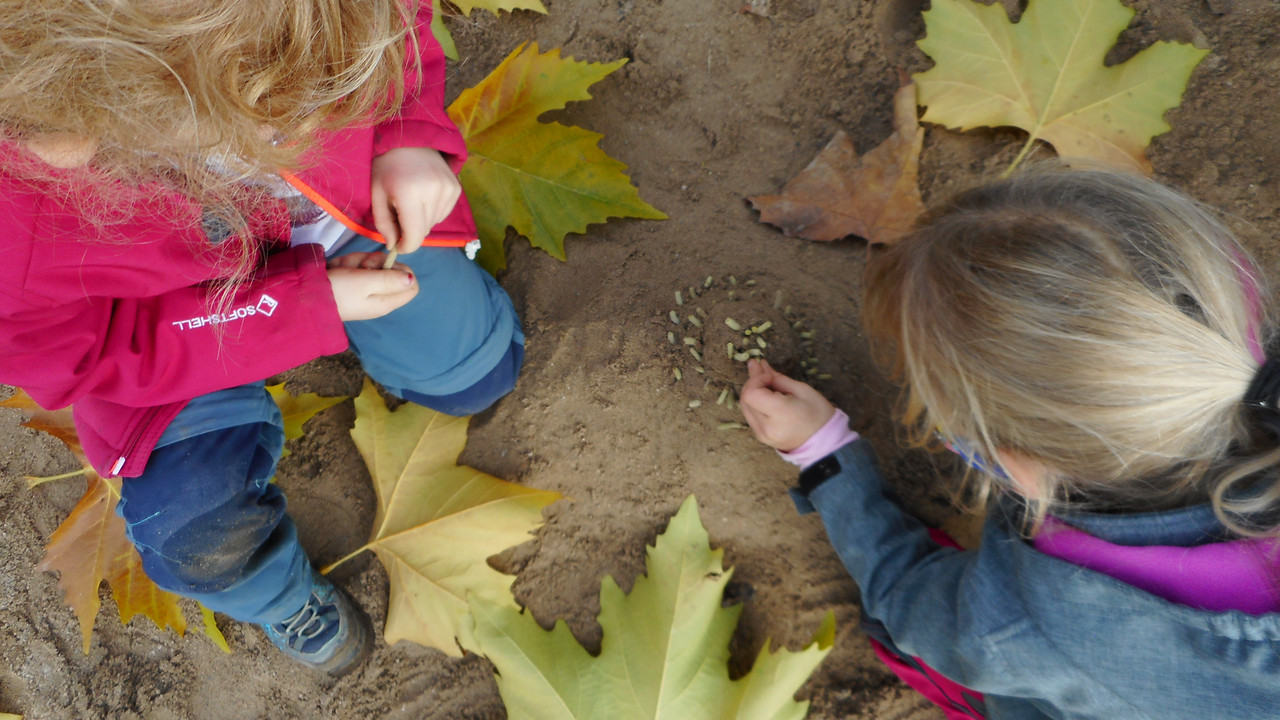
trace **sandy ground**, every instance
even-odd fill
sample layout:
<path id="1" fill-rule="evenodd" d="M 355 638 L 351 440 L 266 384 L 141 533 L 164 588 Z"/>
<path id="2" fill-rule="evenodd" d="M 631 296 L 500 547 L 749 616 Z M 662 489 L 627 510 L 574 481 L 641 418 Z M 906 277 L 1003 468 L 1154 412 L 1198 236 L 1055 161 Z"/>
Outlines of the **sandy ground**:
<path id="1" fill-rule="evenodd" d="M 605 134 L 604 149 L 628 164 L 643 197 L 672 216 L 667 222 L 616 221 L 570 240 L 565 264 L 514 240 L 504 284 L 521 310 L 529 338 L 526 369 L 517 391 L 474 421 L 464 462 L 522 484 L 559 491 L 571 498 L 550 508 L 539 536 L 496 561 L 517 576 L 515 594 L 545 625 L 562 616 L 587 647 L 599 647 L 598 589 L 604 574 L 628 587 L 643 567 L 644 550 L 687 494 L 696 493 L 712 540 L 736 571 L 731 594 L 747 603 L 733 647 L 735 670 L 744 670 L 766 638 L 793 648 L 805 643 L 828 608 L 838 613 L 838 645 L 799 694 L 813 702 L 810 718 L 939 719 L 877 663 L 856 627 L 858 593 L 830 549 L 817 518 L 796 516 L 784 492 L 794 472 L 742 431 L 718 431 L 718 423 L 736 419 L 695 381 L 672 379 L 677 358 L 665 343 L 674 291 L 713 276 L 756 280 L 756 295 L 739 293 L 734 311 L 748 320 L 768 314 L 777 290 L 818 333 L 818 353 L 831 379 L 818 385 L 853 416 L 879 448 L 889 475 L 921 516 L 936 522 L 947 516 L 929 461 L 898 449 L 888 411 L 894 393 L 874 368 L 859 329 L 858 300 L 866 246 L 854 239 L 823 246 L 790 240 L 757 223 L 743 196 L 773 192 L 803 167 L 839 128 L 864 152 L 888 136 L 897 69 L 919 72 L 930 64 L 912 41 L 922 34 L 922 0 L 771 0 L 768 18 L 742 12 L 743 0 L 548 0 L 550 15 L 458 18 L 451 22 L 464 60 L 451 71 L 451 95 L 476 82 L 525 39 L 587 61 L 632 60 L 593 90 L 595 98 L 554 116 Z M 257 630 L 221 619 L 234 654 L 225 656 L 196 630 L 181 638 L 141 620 L 122 628 L 106 590 L 91 652 L 81 654 L 79 629 L 52 576 L 34 571 L 44 544 L 84 489 L 74 479 L 28 491 L 20 476 L 72 470 L 72 456 L 56 443 L 22 427 L 8 410 L 0 422 L 0 707 L 32 719 L 501 718 L 505 714 L 486 661 L 381 641 L 364 668 L 333 682 L 298 669 L 275 652 Z M 1280 51 L 1272 41 L 1280 9 L 1268 0 L 1137 0 L 1138 16 L 1111 60 L 1117 60 L 1158 38 L 1196 41 L 1214 50 L 1192 77 L 1183 106 L 1168 114 L 1174 130 L 1156 140 L 1150 152 L 1158 177 L 1223 210 L 1276 278 L 1280 276 L 1275 168 L 1280 167 L 1275 107 Z M 315 418 L 278 474 L 308 547 L 319 562 L 335 559 L 364 541 L 374 510 L 369 478 L 348 435 L 354 412 L 348 402 Z M 929 128 L 920 175 L 928 203 L 1003 170 L 1022 143 L 1018 131 L 955 132 Z M 359 368 L 349 356 L 325 358 L 287 375 L 293 390 L 353 395 L 360 387 Z M 381 624 L 386 612 L 387 576 L 370 555 L 344 565 L 336 577 Z"/>

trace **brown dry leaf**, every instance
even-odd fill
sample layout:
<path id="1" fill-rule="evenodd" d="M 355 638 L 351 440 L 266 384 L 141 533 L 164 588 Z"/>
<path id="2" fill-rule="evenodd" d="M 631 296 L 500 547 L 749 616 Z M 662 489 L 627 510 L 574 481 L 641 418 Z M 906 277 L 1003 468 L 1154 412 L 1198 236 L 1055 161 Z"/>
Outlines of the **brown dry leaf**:
<path id="1" fill-rule="evenodd" d="M 185 632 L 186 622 L 178 606 L 178 596 L 160 590 L 143 573 L 138 553 L 125 534 L 124 523 L 114 512 L 119 496 L 120 479 L 104 480 L 92 471 L 87 471 L 88 489 L 69 515 L 54 533 L 47 546 L 45 558 L 38 566 L 38 570 L 59 572 L 59 584 L 65 592 L 65 600 L 79 620 L 83 639 L 83 652 L 88 653 L 95 619 L 100 607 L 98 588 L 103 578 L 109 581 L 123 623 L 140 614 L 150 617 L 160 628 L 171 627 L 181 635 Z"/>
<path id="2" fill-rule="evenodd" d="M 759 212 L 761 221 L 781 228 L 785 235 L 818 241 L 831 241 L 855 234 L 871 243 L 892 243 L 907 233 L 924 210 L 918 184 L 918 165 L 924 133 L 917 120 L 914 84 L 907 84 L 895 94 L 895 133 L 860 159 L 846 133 L 840 131 L 808 166 L 787 184 L 778 195 L 753 196 L 748 199 Z"/>
<path id="3" fill-rule="evenodd" d="M 370 542 L 347 558 L 371 548 L 389 572 L 390 594 L 384 637 L 388 644 L 403 638 L 457 656 L 462 655 L 456 641 L 470 595 L 503 607 L 516 607 L 509 588 L 515 576 L 501 574 L 487 564 L 487 558 L 530 539 L 529 533 L 541 524 L 541 509 L 560 498 L 558 493 L 523 487 L 455 463 L 466 442 L 468 418 L 448 416 L 418 405 L 405 404 L 393 412 L 388 409 L 368 380 L 356 403 L 356 422 L 351 434 L 370 471 L 379 505 Z M 322 570 L 327 572 L 346 558 Z"/>

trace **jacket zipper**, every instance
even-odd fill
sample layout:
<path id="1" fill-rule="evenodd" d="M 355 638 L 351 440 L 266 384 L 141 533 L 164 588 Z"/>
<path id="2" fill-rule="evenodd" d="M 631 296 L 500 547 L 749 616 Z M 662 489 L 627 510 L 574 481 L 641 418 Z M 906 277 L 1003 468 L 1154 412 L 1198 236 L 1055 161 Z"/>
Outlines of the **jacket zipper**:
<path id="1" fill-rule="evenodd" d="M 326 198 L 294 174 L 280 170 L 280 176 L 323 210 L 350 230 L 379 243 L 388 244 L 384 236 L 375 230 L 364 227 L 345 214 Z M 476 236 L 466 233 L 439 232 L 424 239 L 423 247 L 452 247 L 465 248 L 468 258 L 474 259 L 475 253 L 479 248 L 480 241 Z"/>
<path id="2" fill-rule="evenodd" d="M 118 475 L 125 465 L 129 456 L 134 452 L 147 428 L 161 409 L 160 407 L 152 407 L 147 409 L 131 437 L 125 446 L 122 453 L 113 465 L 108 476 L 113 477 Z"/>

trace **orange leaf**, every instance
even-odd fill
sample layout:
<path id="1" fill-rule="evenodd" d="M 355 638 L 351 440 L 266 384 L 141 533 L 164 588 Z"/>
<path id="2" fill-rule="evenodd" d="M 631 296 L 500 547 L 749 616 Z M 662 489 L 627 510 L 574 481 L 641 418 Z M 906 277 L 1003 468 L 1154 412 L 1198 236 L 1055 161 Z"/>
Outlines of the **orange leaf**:
<path id="1" fill-rule="evenodd" d="M 891 243 L 907 233 L 924 209 L 918 185 L 918 165 L 924 133 L 917 120 L 914 84 L 906 84 L 895 95 L 895 132 L 879 146 L 860 158 L 846 134 L 840 131 L 808 166 L 787 184 L 778 195 L 755 196 L 748 199 L 759 212 L 761 221 L 780 227 L 785 235 L 819 241 L 830 241 L 852 235 L 861 237 L 872 243 Z"/>
<path id="2" fill-rule="evenodd" d="M 85 494 L 50 539 L 44 560 L 37 567 L 43 571 L 59 571 L 59 584 L 65 592 L 65 602 L 72 608 L 80 622 L 84 652 L 88 654 L 93 624 L 99 608 L 98 587 L 115 555 L 116 536 L 124 540 L 123 524 L 108 522 L 113 517 L 116 497 L 108 483 L 95 473 L 87 475 L 89 483 Z"/>
<path id="3" fill-rule="evenodd" d="M 42 408 L 28 395 L 23 390 L 17 390 L 14 395 L 0 402 L 0 407 L 21 409 L 28 418 L 22 424 L 27 427 L 47 433 L 64 442 L 83 465 L 88 465 L 72 420 L 71 408 L 67 407 L 59 410 L 49 411 Z"/>
<path id="4" fill-rule="evenodd" d="M 124 523 L 114 512 L 119 496 L 119 478 L 105 480 L 90 470 L 87 474 L 88 487 L 84 495 L 50 539 L 44 560 L 38 565 L 38 570 L 59 572 L 59 584 L 65 592 L 65 602 L 72 608 L 80 623 L 85 654 L 89 652 L 93 625 L 100 606 L 98 588 L 103 579 L 110 581 L 123 622 L 142 612 L 162 627 L 169 625 L 181 634 L 185 632 L 185 621 L 177 607 L 177 596 L 162 591 L 143 575 L 140 558 L 125 534 Z"/>
<path id="5" fill-rule="evenodd" d="M 141 558 L 131 543 L 126 548 L 122 548 L 110 566 L 106 579 L 111 587 L 122 623 L 129 623 L 137 615 L 142 615 L 150 619 L 160 628 L 170 627 L 181 636 L 185 634 L 187 623 L 178 603 L 179 596 L 161 589 L 147 577 L 141 563 Z M 123 528 L 123 522 L 117 523 Z"/>
<path id="6" fill-rule="evenodd" d="M 28 416 L 23 425 L 47 433 L 64 442 L 85 468 L 84 474 L 88 482 L 86 492 L 51 538 L 38 570 L 58 572 L 66 601 L 80 621 L 84 652 L 88 654 L 94 621 L 100 608 L 98 587 L 105 578 L 111 586 L 122 622 L 126 623 L 139 614 L 149 617 L 160 627 L 172 627 L 180 634 L 185 633 L 186 623 L 177 604 L 179 596 L 163 591 L 146 577 L 137 551 L 127 538 L 123 521 L 114 511 L 119 498 L 120 479 L 104 480 L 89 467 L 73 423 L 70 407 L 54 411 L 46 411 L 19 389 L 12 397 L 0 402 L 0 407 L 21 409 Z"/>

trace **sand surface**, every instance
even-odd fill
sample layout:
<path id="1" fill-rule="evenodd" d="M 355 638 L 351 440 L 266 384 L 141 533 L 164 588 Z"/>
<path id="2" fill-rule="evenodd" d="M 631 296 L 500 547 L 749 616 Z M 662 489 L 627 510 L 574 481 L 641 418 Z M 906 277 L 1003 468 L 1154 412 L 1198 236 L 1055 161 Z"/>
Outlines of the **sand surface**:
<path id="1" fill-rule="evenodd" d="M 806 642 L 828 609 L 838 613 L 838 644 L 799 695 L 813 702 L 810 718 L 940 719 L 876 661 L 857 627 L 858 592 L 831 550 L 817 518 L 797 516 L 784 491 L 794 472 L 744 431 L 716 429 L 740 416 L 719 406 L 666 340 L 675 291 L 714 277 L 756 281 L 746 292 L 712 298 L 749 323 L 768 317 L 777 291 L 817 333 L 816 350 L 829 380 L 818 383 L 878 445 L 886 472 L 919 515 L 936 523 L 948 517 L 930 462 L 898 448 L 888 410 L 895 393 L 875 369 L 859 328 L 858 298 L 866 245 L 854 239 L 821 246 L 788 239 L 758 222 L 743 197 L 775 192 L 842 128 L 864 153 L 889 135 L 898 68 L 917 73 L 930 63 L 912 42 L 923 34 L 922 0 L 751 0 L 767 17 L 743 11 L 743 0 L 548 0 L 549 15 L 475 16 L 450 21 L 463 58 L 450 72 L 450 97 L 476 82 L 526 39 L 586 61 L 632 60 L 592 90 L 595 99 L 551 116 L 604 134 L 603 148 L 627 164 L 644 198 L 670 215 L 669 221 L 615 221 L 569 239 L 567 264 L 513 240 L 503 281 L 523 316 L 528 337 L 527 365 L 516 392 L 474 420 L 463 462 L 527 486 L 557 490 L 570 498 L 550 508 L 538 536 L 495 562 L 517 576 L 514 593 L 545 626 L 562 617 L 588 648 L 599 647 L 598 591 L 605 574 L 628 588 L 643 568 L 644 551 L 687 495 L 696 493 L 710 537 L 736 571 L 730 593 L 746 605 L 733 646 L 734 671 L 744 670 L 765 640 L 795 648 Z M 122 627 L 106 587 L 90 654 L 82 655 L 79 628 L 52 575 L 35 571 L 46 541 L 84 490 L 76 479 L 28 490 L 20 476 L 73 470 L 72 456 L 55 441 L 18 426 L 14 411 L 4 411 L 0 425 L 0 709 L 36 720 L 103 718 L 163 720 L 502 718 L 505 713 L 486 660 L 380 641 L 366 666 L 335 682 L 299 669 L 274 651 L 258 630 L 220 619 L 234 653 L 225 656 L 195 629 L 181 638 L 142 619 Z M 1158 38 L 1195 41 L 1214 50 L 1192 76 L 1183 105 L 1167 115 L 1174 130 L 1156 139 L 1149 153 L 1158 177 L 1223 210 L 1274 278 L 1280 276 L 1275 175 L 1280 164 L 1280 48 L 1273 41 L 1280 8 L 1267 0 L 1137 0 L 1138 15 L 1111 59 L 1119 60 Z M 373 491 L 351 439 L 352 405 L 345 402 L 314 419 L 278 472 L 307 546 L 318 562 L 332 561 L 364 542 L 373 516 Z M 927 203 L 1001 172 L 1017 152 L 1024 136 L 1012 130 L 959 133 L 930 127 L 920 173 Z M 354 395 L 362 379 L 351 356 L 324 358 L 285 376 L 294 390 Z M 367 555 L 345 565 L 335 576 L 382 625 L 387 599 L 386 573 Z M 671 368 L 682 363 L 686 380 L 675 382 Z"/>

